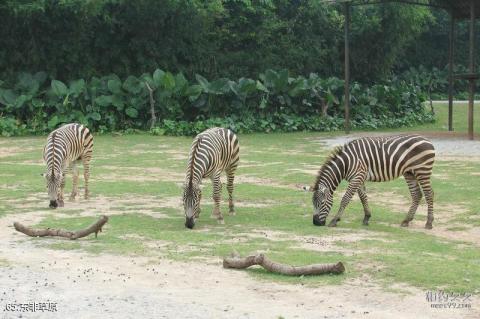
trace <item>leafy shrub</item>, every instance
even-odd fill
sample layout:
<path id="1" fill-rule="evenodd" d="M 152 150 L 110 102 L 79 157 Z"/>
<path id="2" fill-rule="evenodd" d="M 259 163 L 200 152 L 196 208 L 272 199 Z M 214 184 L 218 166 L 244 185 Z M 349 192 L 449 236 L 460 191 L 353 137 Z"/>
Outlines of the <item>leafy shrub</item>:
<path id="1" fill-rule="evenodd" d="M 336 78 L 321 78 L 317 75 L 291 77 L 287 70 L 269 70 L 259 75 L 258 79 L 241 78 L 235 81 L 225 78 L 209 80 L 197 74 L 194 81 L 188 79 L 181 73 L 174 74 L 157 69 L 152 74 L 146 73 L 139 77 L 129 76 L 124 80 L 115 75 L 94 77 L 89 80 L 79 79 L 67 83 L 48 77 L 43 71 L 35 74 L 19 73 L 14 83 L 0 82 L 0 133 L 6 135 L 46 133 L 64 123 L 75 122 L 83 123 L 98 132 L 143 129 L 151 126 L 150 99 L 153 98 L 158 127 L 152 130 L 152 134 L 193 135 L 211 126 L 227 126 L 239 132 L 260 131 L 264 132 L 310 130 L 330 131 L 340 129 L 343 125 L 343 80 Z M 351 87 L 352 119 L 355 127 L 369 128 L 401 126 L 428 119 L 423 103 L 425 97 L 419 86 L 404 80 L 396 79 L 383 84 L 368 86 L 353 83 Z"/>

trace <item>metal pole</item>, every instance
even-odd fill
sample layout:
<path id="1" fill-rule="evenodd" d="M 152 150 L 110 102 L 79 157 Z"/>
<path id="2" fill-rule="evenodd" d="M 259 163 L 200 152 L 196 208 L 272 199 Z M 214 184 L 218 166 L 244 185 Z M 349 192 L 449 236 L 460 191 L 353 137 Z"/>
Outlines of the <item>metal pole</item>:
<path id="1" fill-rule="evenodd" d="M 449 83 L 448 92 L 448 130 L 453 132 L 453 66 L 454 44 L 454 28 L 455 22 L 454 20 L 453 9 L 450 13 L 450 20 L 449 43 L 449 56 L 448 79 Z"/>
<path id="2" fill-rule="evenodd" d="M 475 72 L 475 4 L 474 0 L 471 0 L 470 3 L 470 52 L 469 61 L 470 59 L 469 67 L 469 71 L 470 75 L 469 80 L 469 95 L 468 118 L 468 138 L 472 141 L 474 138 L 473 125 L 474 121 L 473 120 L 474 114 L 473 112 L 474 108 L 475 86 L 475 80 L 474 76 Z"/>
<path id="3" fill-rule="evenodd" d="M 349 135 L 350 129 L 350 113 L 349 115 L 350 107 L 350 67 L 349 44 L 349 35 L 350 13 L 350 4 L 347 2 L 344 3 L 345 27 L 345 51 L 344 55 L 345 63 L 344 67 L 345 77 L 345 99 L 344 103 L 345 109 L 345 133 Z"/>

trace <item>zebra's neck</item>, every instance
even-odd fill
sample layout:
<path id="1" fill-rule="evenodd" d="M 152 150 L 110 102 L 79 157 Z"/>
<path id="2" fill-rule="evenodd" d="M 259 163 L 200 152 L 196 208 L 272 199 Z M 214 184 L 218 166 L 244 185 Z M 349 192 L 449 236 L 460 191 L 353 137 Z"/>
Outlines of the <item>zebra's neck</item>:
<path id="1" fill-rule="evenodd" d="M 194 184 L 192 185 L 200 184 L 202 179 L 207 172 L 210 166 L 210 156 L 208 156 L 206 149 L 201 148 L 200 144 L 202 139 L 200 137 L 197 142 L 192 149 L 191 154 L 189 161 L 186 178 L 189 185 Z"/>
<path id="2" fill-rule="evenodd" d="M 343 154 L 336 154 L 326 161 L 318 173 L 316 182 L 315 189 L 318 189 L 322 187 L 325 187 L 333 193 L 337 188 L 340 183 L 345 177 L 348 170 Z"/>

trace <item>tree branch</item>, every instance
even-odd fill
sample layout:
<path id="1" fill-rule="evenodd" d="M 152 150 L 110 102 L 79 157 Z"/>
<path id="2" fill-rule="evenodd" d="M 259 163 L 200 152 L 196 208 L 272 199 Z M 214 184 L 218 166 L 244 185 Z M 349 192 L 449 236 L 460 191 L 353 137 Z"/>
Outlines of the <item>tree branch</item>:
<path id="1" fill-rule="evenodd" d="M 108 217 L 104 215 L 99 220 L 88 227 L 77 231 L 69 231 L 62 229 L 53 229 L 49 228 L 45 229 L 35 229 L 25 226 L 18 222 L 14 222 L 14 227 L 16 231 L 20 232 L 32 237 L 36 237 L 55 236 L 64 237 L 73 240 L 80 238 L 85 237 L 94 232 L 96 238 L 98 233 L 102 231 L 102 227 L 107 223 Z"/>
<path id="2" fill-rule="evenodd" d="M 151 129 L 155 126 L 157 118 L 156 119 L 155 110 L 155 101 L 153 97 L 153 91 L 154 91 L 146 81 L 145 84 L 149 92 L 150 100 L 150 106 L 151 118 L 151 122 L 150 129 Z"/>
<path id="3" fill-rule="evenodd" d="M 345 270 L 343 263 L 339 262 L 335 264 L 315 264 L 303 266 L 293 266 L 277 263 L 270 260 L 263 254 L 252 255 L 242 258 L 237 254 L 234 254 L 230 257 L 225 257 L 223 261 L 223 267 L 225 268 L 244 269 L 254 265 L 259 265 L 269 271 L 285 275 L 295 276 L 304 275 L 317 275 L 330 273 L 339 274 L 343 273 Z"/>

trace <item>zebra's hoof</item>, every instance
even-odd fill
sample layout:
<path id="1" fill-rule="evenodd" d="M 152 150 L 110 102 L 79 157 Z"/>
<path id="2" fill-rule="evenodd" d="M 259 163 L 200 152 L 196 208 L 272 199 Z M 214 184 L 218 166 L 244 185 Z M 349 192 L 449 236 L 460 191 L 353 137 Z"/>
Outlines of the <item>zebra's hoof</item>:
<path id="1" fill-rule="evenodd" d="M 401 223 L 401 227 L 408 227 L 409 225 L 409 221 L 404 221 Z"/>
<path id="2" fill-rule="evenodd" d="M 368 226 L 369 224 L 368 220 L 366 221 L 364 220 L 362 224 L 365 226 Z"/>
<path id="3" fill-rule="evenodd" d="M 58 207 L 64 207 L 64 201 L 62 200 L 58 200 Z"/>
<path id="4" fill-rule="evenodd" d="M 427 222 L 425 225 L 425 229 L 432 229 L 433 228 L 432 224 Z"/>
<path id="5" fill-rule="evenodd" d="M 218 224 L 223 224 L 221 225 L 225 224 L 223 217 L 222 219 L 217 219 Z"/>
<path id="6" fill-rule="evenodd" d="M 337 221 L 336 220 L 332 220 L 328 225 L 328 227 L 337 227 Z"/>
<path id="7" fill-rule="evenodd" d="M 76 201 L 75 200 L 75 196 L 73 195 L 69 197 L 69 201 L 72 202 Z"/>
<path id="8" fill-rule="evenodd" d="M 235 216 L 236 214 L 236 212 L 234 211 L 229 211 L 229 215 L 231 216 Z"/>

